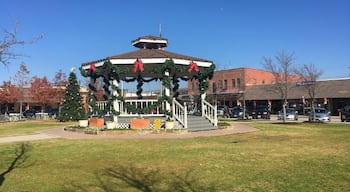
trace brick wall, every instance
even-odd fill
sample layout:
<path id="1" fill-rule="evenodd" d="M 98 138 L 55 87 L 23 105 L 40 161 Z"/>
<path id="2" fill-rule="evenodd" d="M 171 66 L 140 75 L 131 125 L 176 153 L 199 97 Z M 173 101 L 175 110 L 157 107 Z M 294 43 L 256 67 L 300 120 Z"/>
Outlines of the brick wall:
<path id="1" fill-rule="evenodd" d="M 214 93 L 216 91 L 217 94 L 224 93 L 236 93 L 240 91 L 246 91 L 249 86 L 263 84 L 271 84 L 274 79 L 272 73 L 263 70 L 248 68 L 238 68 L 234 69 L 215 71 L 214 74 L 213 79 L 209 81 L 209 87 L 207 93 L 210 94 Z M 198 81 L 194 80 L 192 81 L 188 81 L 188 93 L 194 95 L 199 94 L 198 87 Z"/>

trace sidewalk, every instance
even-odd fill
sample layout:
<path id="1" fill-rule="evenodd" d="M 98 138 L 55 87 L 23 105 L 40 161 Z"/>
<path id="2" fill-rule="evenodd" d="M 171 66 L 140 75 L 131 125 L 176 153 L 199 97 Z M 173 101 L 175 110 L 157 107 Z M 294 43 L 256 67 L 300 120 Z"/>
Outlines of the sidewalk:
<path id="1" fill-rule="evenodd" d="M 31 135 L 18 136 L 6 137 L 0 137 L 0 143 L 6 143 L 15 142 L 26 141 L 39 140 L 55 138 L 60 138 L 60 136 L 50 135 L 48 135 L 44 133 L 39 133 L 41 134 Z"/>
<path id="2" fill-rule="evenodd" d="M 43 131 L 39 134 L 33 135 L 18 136 L 8 137 L 0 137 L 0 143 L 4 143 L 26 141 L 39 140 L 56 138 L 75 139 L 166 139 L 187 138 L 208 137 L 234 134 L 251 132 L 253 131 L 257 131 L 258 129 L 249 126 L 243 123 L 231 123 L 231 127 L 224 129 L 213 130 L 207 131 L 203 131 L 183 133 L 171 133 L 149 134 L 131 134 L 109 135 L 93 135 L 82 133 L 76 132 L 66 131 L 62 128 L 55 128 Z"/>

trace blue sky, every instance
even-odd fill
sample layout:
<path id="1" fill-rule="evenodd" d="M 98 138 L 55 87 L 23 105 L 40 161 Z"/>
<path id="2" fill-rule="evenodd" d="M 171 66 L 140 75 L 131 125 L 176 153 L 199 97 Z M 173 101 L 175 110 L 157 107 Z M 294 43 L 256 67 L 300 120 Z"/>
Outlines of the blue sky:
<path id="1" fill-rule="evenodd" d="M 217 65 L 217 69 L 225 69 L 243 67 L 257 68 L 262 69 L 262 57 L 275 57 L 277 52 L 284 50 L 295 54 L 296 58 L 295 62 L 296 66 L 306 63 L 313 63 L 324 72 L 322 79 L 350 77 L 350 1 L 346 0 L 212 0 L 205 1 L 175 0 L 73 0 L 0 0 L 0 28 L 11 30 L 17 20 L 20 24 L 18 38 L 22 40 L 29 40 L 34 37 L 43 34 L 44 38 L 35 44 L 15 47 L 13 51 L 29 56 L 13 60 L 9 67 L 0 66 L 0 81 L 7 80 L 19 69 L 19 63 L 24 62 L 30 71 L 31 76 L 46 76 L 52 80 L 55 73 L 60 69 L 69 74 L 71 67 L 79 67 L 81 63 L 135 50 L 130 41 L 146 35 L 158 35 L 159 31 L 158 27 L 161 23 L 163 37 L 168 38 L 168 50 L 174 52 L 211 60 Z"/>

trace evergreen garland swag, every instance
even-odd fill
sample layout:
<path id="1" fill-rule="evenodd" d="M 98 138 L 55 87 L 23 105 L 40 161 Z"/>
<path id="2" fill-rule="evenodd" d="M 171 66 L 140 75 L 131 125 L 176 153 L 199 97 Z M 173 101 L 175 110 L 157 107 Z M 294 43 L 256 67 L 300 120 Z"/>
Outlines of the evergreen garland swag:
<path id="1" fill-rule="evenodd" d="M 123 102 L 124 106 L 130 111 L 135 113 L 142 114 L 147 113 L 161 105 L 164 101 L 170 104 L 172 103 L 172 97 L 166 96 L 164 90 L 162 95 L 156 103 L 146 108 L 139 108 L 126 102 L 121 94 L 121 89 L 110 82 L 115 79 L 119 84 L 121 80 L 128 82 L 132 82 L 137 81 L 137 93 L 138 99 L 142 98 L 142 91 L 143 82 L 150 82 L 156 80 L 162 80 L 162 86 L 173 91 L 173 97 L 177 97 L 179 95 L 178 91 L 179 87 L 179 78 L 186 81 L 195 79 L 199 81 L 199 90 L 201 94 L 205 93 L 209 86 L 207 79 L 212 79 L 215 68 L 214 64 L 207 68 L 201 68 L 197 71 L 193 70 L 189 71 L 187 66 L 177 66 L 172 59 L 167 59 L 164 64 L 158 67 L 146 68 L 141 72 L 140 70 L 133 72 L 133 66 L 122 68 L 112 64 L 110 60 L 106 60 L 102 66 L 96 69 L 92 63 L 89 70 L 85 70 L 80 66 L 80 72 L 83 77 L 90 77 L 89 90 L 89 104 L 92 109 L 91 115 L 92 114 L 102 115 L 111 112 L 115 115 L 119 115 L 112 106 L 113 102 L 117 99 Z M 104 99 L 107 100 L 107 105 L 103 111 L 97 105 L 97 99 L 95 93 L 96 92 L 95 83 L 97 78 L 103 78 L 104 86 Z M 142 77 L 142 73 L 158 74 L 164 74 L 160 77 L 146 79 Z M 132 73 L 136 73 L 136 77 L 121 79 L 119 74 L 130 74 Z M 109 88 L 110 87 L 119 94 L 118 96 L 114 96 Z M 180 72 L 181 74 L 188 73 L 187 77 L 179 77 Z M 160 111 L 165 114 L 171 116 L 171 112 L 165 111 Z M 165 75 L 165 72 L 169 72 L 169 76 Z"/>

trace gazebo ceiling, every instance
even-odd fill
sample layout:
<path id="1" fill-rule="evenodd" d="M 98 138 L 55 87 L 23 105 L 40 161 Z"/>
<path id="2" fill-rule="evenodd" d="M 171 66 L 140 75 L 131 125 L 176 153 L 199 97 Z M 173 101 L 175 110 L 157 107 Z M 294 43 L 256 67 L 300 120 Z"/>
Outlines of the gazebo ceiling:
<path id="1" fill-rule="evenodd" d="M 171 58 L 176 65 L 190 65 L 190 62 L 193 61 L 197 63 L 198 67 L 209 67 L 214 64 L 212 61 L 195 57 L 189 56 L 184 55 L 163 50 L 163 47 L 166 47 L 167 39 L 159 37 L 151 36 L 143 36 L 131 42 L 136 47 L 141 49 L 134 51 L 117 55 L 107 57 L 102 59 L 89 62 L 81 64 L 83 69 L 88 69 L 91 64 L 95 64 L 96 67 L 102 66 L 106 60 L 110 60 L 111 63 L 115 65 L 133 65 L 137 59 L 141 59 L 144 64 L 163 64 L 167 59 Z"/>

